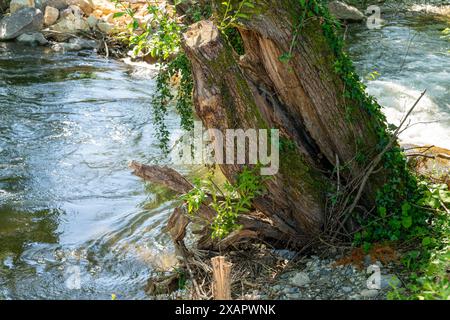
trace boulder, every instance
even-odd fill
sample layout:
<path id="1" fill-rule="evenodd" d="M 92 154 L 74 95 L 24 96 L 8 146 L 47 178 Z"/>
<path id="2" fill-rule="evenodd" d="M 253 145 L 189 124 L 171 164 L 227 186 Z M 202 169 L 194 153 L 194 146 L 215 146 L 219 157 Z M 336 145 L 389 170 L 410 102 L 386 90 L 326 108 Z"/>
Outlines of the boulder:
<path id="1" fill-rule="evenodd" d="M 48 5 L 45 9 L 44 18 L 44 25 L 46 26 L 50 26 L 54 24 L 58 20 L 59 14 L 59 10 L 56 8 L 49 6 Z"/>
<path id="2" fill-rule="evenodd" d="M 332 15 L 341 20 L 352 21 L 363 21 L 365 18 L 364 14 L 359 10 L 356 8 L 339 1 L 333 1 L 328 4 L 328 6 L 329 10 Z"/>
<path id="3" fill-rule="evenodd" d="M 85 49 L 98 49 L 99 45 L 98 41 L 93 40 L 89 40 L 78 38 L 72 38 L 68 41 L 70 42 L 58 43 L 51 47 L 55 51 L 63 51 L 61 52 L 70 51 L 77 51 Z"/>
<path id="4" fill-rule="evenodd" d="M 98 22 L 97 25 L 97 27 L 102 33 L 107 34 L 111 34 L 113 30 L 113 25 L 109 23 L 105 22 Z"/>
<path id="5" fill-rule="evenodd" d="M 10 3 L 10 12 L 13 13 L 14 13 L 24 8 L 34 8 L 35 6 L 35 1 L 33 0 L 12 0 Z"/>
<path id="6" fill-rule="evenodd" d="M 83 17 L 84 14 L 80 7 L 79 7 L 75 5 L 70 5 L 69 7 L 61 12 L 61 17 L 65 18 L 71 15 L 72 14 L 77 17 L 79 18 Z"/>
<path id="7" fill-rule="evenodd" d="M 98 20 L 94 15 L 90 15 L 86 20 L 86 21 L 92 30 L 93 29 L 97 26 Z"/>
<path id="8" fill-rule="evenodd" d="M 29 33 L 25 33 L 19 36 L 16 40 L 18 42 L 33 45 L 46 45 L 48 42 L 41 32 L 31 32 Z"/>
<path id="9" fill-rule="evenodd" d="M 46 10 L 44 9 L 48 6 L 50 6 L 59 10 L 61 10 L 66 9 L 69 5 L 67 2 L 67 0 L 41 0 L 41 2 L 40 6 L 41 10 Z"/>
<path id="10" fill-rule="evenodd" d="M 87 32 L 91 30 L 88 24 L 82 17 L 76 16 L 72 13 L 71 13 L 60 19 L 57 23 L 53 25 L 48 29 L 51 33 L 54 38 L 58 41 L 64 41 L 72 37 L 70 36 L 77 33 L 80 31 L 85 31 Z"/>
<path id="11" fill-rule="evenodd" d="M 74 5 L 80 7 L 83 12 L 87 15 L 90 15 L 94 10 L 94 5 L 92 0 L 67 0 L 67 3 L 70 5 Z"/>
<path id="12" fill-rule="evenodd" d="M 9 40 L 14 39 L 23 34 L 29 32 L 33 32 L 42 30 L 44 20 L 42 12 L 38 9 L 32 8 L 25 8 L 20 10 L 9 16 L 4 17 L 0 22 L 0 40 Z"/>

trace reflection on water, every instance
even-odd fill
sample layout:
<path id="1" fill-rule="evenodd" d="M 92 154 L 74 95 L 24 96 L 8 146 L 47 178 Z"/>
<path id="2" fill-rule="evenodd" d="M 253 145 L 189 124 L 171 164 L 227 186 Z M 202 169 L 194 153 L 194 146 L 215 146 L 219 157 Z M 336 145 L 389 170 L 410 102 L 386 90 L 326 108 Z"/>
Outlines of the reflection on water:
<path id="1" fill-rule="evenodd" d="M 411 118 L 412 127 L 400 136 L 403 141 L 410 143 L 436 145 L 450 149 L 450 41 L 442 37 L 442 30 L 450 26 L 450 22 L 446 23 L 438 19 L 418 17 L 412 18 L 400 18 L 396 16 L 385 17 L 386 26 L 379 30 L 369 30 L 363 25 L 352 25 L 348 32 L 348 44 L 350 53 L 361 76 L 366 79 L 369 94 L 375 96 L 384 109 L 390 123 L 398 125 L 405 114 L 426 88 L 428 93 L 419 104 Z M 375 71 L 380 74 L 371 79 L 370 74 Z"/>
<path id="2" fill-rule="evenodd" d="M 150 191 L 139 179 L 132 176 L 126 164 L 133 159 L 147 163 L 159 163 L 165 160 L 159 149 L 151 122 L 152 117 L 150 103 L 153 88 L 152 73 L 96 57 L 73 54 L 63 55 L 11 44 L 0 44 L 0 298 L 109 298 L 112 292 L 127 298 L 145 298 L 142 288 L 153 269 L 166 267 L 170 264 L 162 253 L 171 251 L 170 243 L 161 230 L 173 205 L 164 194 Z M 65 282 L 77 269 L 81 278 L 81 290 L 75 290 Z M 173 114 L 168 117 L 167 125 L 175 137 L 179 133 L 177 116 Z"/>

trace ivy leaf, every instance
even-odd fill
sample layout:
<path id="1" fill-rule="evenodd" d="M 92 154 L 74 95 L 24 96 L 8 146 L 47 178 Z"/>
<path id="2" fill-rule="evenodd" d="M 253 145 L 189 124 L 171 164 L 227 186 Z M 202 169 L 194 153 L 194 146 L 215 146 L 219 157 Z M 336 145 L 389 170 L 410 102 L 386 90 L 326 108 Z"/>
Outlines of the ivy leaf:
<path id="1" fill-rule="evenodd" d="M 404 228 L 409 229 L 412 225 L 412 217 L 410 216 L 404 216 L 402 219 L 402 224 Z"/>
<path id="2" fill-rule="evenodd" d="M 425 247 L 429 246 L 432 242 L 432 239 L 429 237 L 425 237 L 424 239 L 423 237 L 422 244 Z"/>
<path id="3" fill-rule="evenodd" d="M 380 207 L 379 209 L 379 213 L 381 218 L 385 218 L 387 213 L 387 211 L 385 207 Z"/>

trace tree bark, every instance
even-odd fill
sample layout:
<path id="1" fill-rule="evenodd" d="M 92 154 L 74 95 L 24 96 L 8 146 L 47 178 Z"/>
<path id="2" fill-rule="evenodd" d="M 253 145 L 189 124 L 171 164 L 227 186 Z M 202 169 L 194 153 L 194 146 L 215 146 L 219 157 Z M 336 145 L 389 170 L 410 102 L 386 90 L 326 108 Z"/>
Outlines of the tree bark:
<path id="1" fill-rule="evenodd" d="M 298 1 L 288 0 L 258 0 L 257 13 L 241 21 L 239 28 L 245 47 L 245 55 L 239 57 L 224 39 L 215 24 L 208 20 L 192 25 L 184 36 L 184 48 L 192 65 L 195 86 L 194 99 L 196 112 L 206 128 L 220 129 L 223 133 L 227 129 L 279 129 L 283 138 L 294 143 L 294 148 L 283 150 L 280 172 L 273 178 L 265 182 L 268 193 L 254 202 L 255 209 L 264 217 L 274 235 L 296 245 L 302 245 L 323 228 L 326 211 L 326 198 L 336 184 L 333 172 L 337 160 L 349 169 L 342 172 L 342 180 L 349 180 L 363 174 L 364 167 L 353 160 L 358 151 L 357 141 L 363 141 L 366 152 L 373 152 L 379 142 L 374 125 L 376 120 L 354 100 L 344 97 L 345 86 L 343 81 L 334 71 L 335 56 L 321 28 L 322 20 L 318 17 L 309 18 L 303 26 L 300 34 L 296 35 L 293 17 L 302 14 Z M 381 173 L 375 177 L 371 177 L 364 191 L 363 204 L 370 208 L 374 205 L 374 190 L 385 181 Z M 221 170 L 231 182 L 242 169 L 241 165 L 221 165 Z M 292 52 L 292 58 L 288 64 L 281 62 L 280 57 L 287 52 Z M 349 121 L 346 106 L 353 106 L 351 115 L 353 120 Z M 212 1 L 216 8 L 220 8 L 220 1 Z"/>

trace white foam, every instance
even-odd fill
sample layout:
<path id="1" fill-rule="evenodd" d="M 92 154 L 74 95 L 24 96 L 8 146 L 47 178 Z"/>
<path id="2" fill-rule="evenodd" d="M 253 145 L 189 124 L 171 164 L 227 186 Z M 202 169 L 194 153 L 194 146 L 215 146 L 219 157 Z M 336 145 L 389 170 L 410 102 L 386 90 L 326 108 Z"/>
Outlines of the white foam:
<path id="1" fill-rule="evenodd" d="M 440 108 L 450 108 L 449 103 L 445 106 L 439 106 L 426 94 L 422 99 L 411 116 L 409 122 L 410 127 L 400 135 L 400 139 L 404 142 L 421 145 L 435 145 L 445 148 L 450 149 L 450 113 L 442 112 Z M 389 81 L 376 80 L 369 83 L 367 90 L 369 94 L 374 96 L 383 107 L 383 111 L 387 118 L 388 122 L 398 126 L 405 115 L 417 100 L 422 92 L 409 88 L 400 84 Z"/>

